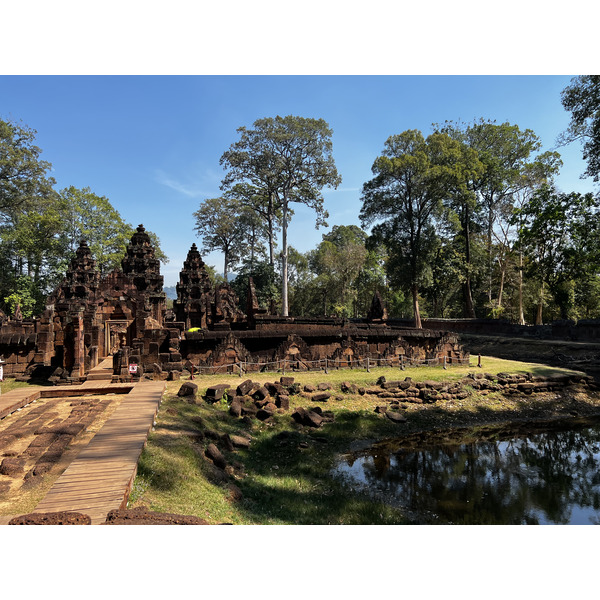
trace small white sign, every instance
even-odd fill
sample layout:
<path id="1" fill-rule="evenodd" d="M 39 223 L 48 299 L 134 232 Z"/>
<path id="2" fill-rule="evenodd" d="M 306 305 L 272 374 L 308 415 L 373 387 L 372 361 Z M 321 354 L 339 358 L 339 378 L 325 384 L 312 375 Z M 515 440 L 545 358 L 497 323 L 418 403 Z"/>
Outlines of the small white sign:
<path id="1" fill-rule="evenodd" d="M 130 364 L 129 367 L 129 373 L 131 374 L 135 374 L 137 373 L 138 365 L 136 364 Z"/>

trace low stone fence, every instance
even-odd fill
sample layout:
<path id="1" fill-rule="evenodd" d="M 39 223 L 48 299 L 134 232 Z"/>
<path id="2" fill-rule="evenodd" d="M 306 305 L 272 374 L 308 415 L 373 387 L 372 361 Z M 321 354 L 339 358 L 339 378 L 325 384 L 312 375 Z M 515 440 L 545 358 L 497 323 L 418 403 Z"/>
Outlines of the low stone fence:
<path id="1" fill-rule="evenodd" d="M 239 361 L 234 363 L 211 366 L 196 366 L 188 362 L 186 366 L 188 370 L 193 366 L 194 374 L 211 374 L 232 373 L 241 376 L 246 373 L 253 372 L 271 372 L 276 373 L 316 371 L 327 373 L 331 370 L 350 369 L 365 369 L 368 373 L 372 367 L 396 367 L 402 370 L 408 367 L 431 366 L 441 366 L 445 368 L 450 366 L 469 365 L 470 357 L 454 358 L 441 357 L 428 359 L 410 359 L 401 355 L 393 358 L 369 357 L 358 359 L 322 359 L 313 361 L 297 360 L 283 360 L 264 362 Z"/>

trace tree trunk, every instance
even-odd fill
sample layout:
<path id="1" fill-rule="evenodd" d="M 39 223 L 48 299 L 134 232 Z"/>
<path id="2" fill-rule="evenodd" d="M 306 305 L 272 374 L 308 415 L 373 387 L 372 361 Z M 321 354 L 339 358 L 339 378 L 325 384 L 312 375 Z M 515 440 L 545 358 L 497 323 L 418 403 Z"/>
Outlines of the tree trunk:
<path id="1" fill-rule="evenodd" d="M 273 194 L 270 194 L 269 199 L 268 212 L 268 216 L 267 220 L 268 224 L 269 251 L 270 265 L 273 269 L 275 265 L 274 250 L 274 226 L 273 219 L 274 221 L 273 206 Z"/>
<path id="2" fill-rule="evenodd" d="M 469 210 L 467 205 L 465 205 L 465 215 L 463 228 L 465 233 L 465 255 L 467 272 L 465 284 L 463 284 L 464 300 L 465 304 L 464 309 L 464 316 L 468 318 L 475 318 L 475 314 L 472 296 L 470 274 L 470 240 L 469 217 Z"/>
<path id="3" fill-rule="evenodd" d="M 287 213 L 288 209 L 287 204 L 287 198 L 284 198 L 283 205 L 282 242 L 282 316 L 287 317 L 288 315 L 288 259 L 287 252 L 288 254 L 287 239 Z"/>
<path id="4" fill-rule="evenodd" d="M 543 303 L 544 287 L 544 283 L 542 282 L 540 289 L 536 316 L 535 325 L 542 325 L 543 323 L 542 315 L 543 311 Z"/>
<path id="5" fill-rule="evenodd" d="M 422 328 L 422 324 L 420 314 L 418 299 L 418 286 L 413 284 L 412 288 L 413 304 L 414 312 L 415 328 L 420 329 Z"/>
<path id="6" fill-rule="evenodd" d="M 498 314 L 500 314 L 500 309 L 502 308 L 503 290 L 504 283 L 506 270 L 506 262 L 503 266 L 501 262 L 500 264 L 501 268 L 499 288 L 497 304 Z"/>
<path id="7" fill-rule="evenodd" d="M 224 270 L 223 274 L 225 281 L 225 283 L 227 283 L 228 271 L 229 253 L 228 249 L 224 249 Z"/>
<path id="8" fill-rule="evenodd" d="M 270 265 L 273 269 L 275 264 L 274 255 L 274 238 L 273 223 L 273 219 L 270 214 L 268 221 L 268 231 L 269 253 L 269 258 Z"/>
<path id="9" fill-rule="evenodd" d="M 519 325 L 525 325 L 525 322 L 523 306 L 523 255 L 521 251 L 519 254 L 519 284 L 518 288 L 519 306 Z"/>

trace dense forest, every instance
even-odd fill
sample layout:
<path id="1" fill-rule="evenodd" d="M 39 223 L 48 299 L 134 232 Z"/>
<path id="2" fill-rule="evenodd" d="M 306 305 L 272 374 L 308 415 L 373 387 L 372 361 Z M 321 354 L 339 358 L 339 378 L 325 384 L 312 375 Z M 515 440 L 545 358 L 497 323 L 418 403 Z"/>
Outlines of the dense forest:
<path id="1" fill-rule="evenodd" d="M 314 210 L 316 226 L 327 226 L 328 215 L 321 190 L 336 187 L 342 182 L 335 165 L 329 125 L 322 119 L 281 117 L 258 119 L 251 128 L 238 128 L 239 138 L 221 155 L 224 172 L 220 197 L 204 199 L 193 215 L 203 252 L 222 251 L 225 270 L 214 279 L 228 280 L 244 303 L 249 276 L 253 277 L 262 306 L 284 315 L 362 317 L 368 311 L 374 291 L 381 292 L 391 317 L 414 318 L 418 327 L 423 317 L 490 317 L 537 324 L 558 319 L 600 318 L 600 194 L 560 191 L 554 183 L 562 165 L 558 150 L 544 150 L 536 133 L 513 124 L 480 120 L 432 124 L 431 131 L 408 130 L 390 135 L 372 166 L 372 179 L 363 183 L 359 225 L 333 225 L 316 248 L 302 253 L 288 244 L 288 228 L 293 226 L 294 204 L 302 203 Z M 0 303 L 5 312 L 12 313 L 18 303 L 25 317 L 43 309 L 45 296 L 58 284 L 80 239 L 86 239 L 103 273 L 118 266 L 134 227 L 124 221 L 107 198 L 95 195 L 89 188 L 56 190 L 50 163 L 41 159 L 41 151 L 35 144 L 35 131 L 23 124 L 0 120 Z M 557 141 L 557 146 L 581 140 L 587 175 L 597 183 L 600 176 L 600 76 L 579 76 L 561 94 L 562 105 L 572 115 L 569 127 Z M 164 262 L 158 238 L 152 234 Z"/>

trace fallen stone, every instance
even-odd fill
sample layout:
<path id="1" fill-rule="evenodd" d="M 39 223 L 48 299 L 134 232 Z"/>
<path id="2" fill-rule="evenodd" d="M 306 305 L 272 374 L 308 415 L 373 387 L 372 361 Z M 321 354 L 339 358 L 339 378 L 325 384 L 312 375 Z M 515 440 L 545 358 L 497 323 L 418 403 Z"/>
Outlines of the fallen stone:
<path id="1" fill-rule="evenodd" d="M 318 393 L 313 395 L 311 399 L 316 402 L 327 402 L 329 398 L 330 398 L 332 394 L 328 392 L 324 392 L 322 393 Z"/>
<path id="2" fill-rule="evenodd" d="M 280 378 L 280 383 L 284 386 L 290 386 L 294 383 L 295 379 L 292 377 L 287 376 L 283 376 L 281 377 Z"/>
<path id="3" fill-rule="evenodd" d="M 8 476 L 13 478 L 22 475 L 24 471 L 24 466 L 27 461 L 23 458 L 17 458 L 9 457 L 4 459 L 0 465 L 0 474 Z"/>
<path id="4" fill-rule="evenodd" d="M 179 390 L 177 394 L 178 397 L 196 397 L 198 388 L 197 384 L 188 381 L 188 382 L 183 383 Z"/>
<path id="5" fill-rule="evenodd" d="M 250 379 L 248 379 L 238 385 L 236 389 L 236 393 L 239 397 L 240 396 L 248 395 L 255 385 Z"/>
<path id="6" fill-rule="evenodd" d="M 386 381 L 381 384 L 382 388 L 387 390 L 399 388 L 402 382 L 400 381 Z"/>
<path id="7" fill-rule="evenodd" d="M 526 394 L 531 394 L 535 388 L 535 384 L 531 383 L 520 383 L 517 385 L 517 389 L 522 392 Z"/>
<path id="8" fill-rule="evenodd" d="M 214 386 L 209 387 L 206 391 L 206 395 L 205 395 L 207 402 L 215 402 L 222 399 L 226 391 L 230 388 L 230 384 L 219 384 Z"/>
<path id="9" fill-rule="evenodd" d="M 70 511 L 58 511 L 60 512 L 40 513 L 31 513 L 12 518 L 8 524 L 11 525 L 91 525 L 91 518 L 87 515 L 81 513 Z"/>
<path id="10" fill-rule="evenodd" d="M 390 420 L 393 422 L 398 423 L 402 423 L 407 421 L 407 418 L 399 412 L 389 410 L 385 412 L 385 416 Z"/>
<path id="11" fill-rule="evenodd" d="M 306 412 L 306 417 L 305 424 L 314 428 L 320 427 L 323 421 L 323 417 L 316 412 L 312 410 Z"/>
<path id="12" fill-rule="evenodd" d="M 277 399 L 276 400 L 276 406 L 284 410 L 289 410 L 290 407 L 289 396 L 285 395 L 279 395 Z"/>
<path id="13" fill-rule="evenodd" d="M 227 451 L 232 452 L 234 451 L 234 445 L 229 434 L 225 433 L 221 435 L 221 441 L 223 445 Z"/>
<path id="14" fill-rule="evenodd" d="M 256 416 L 257 413 L 259 409 L 253 404 L 249 404 L 247 405 L 243 405 L 241 408 L 241 413 L 243 416 L 247 416 L 251 417 Z"/>
<path id="15" fill-rule="evenodd" d="M 329 382 L 318 383 L 318 390 L 323 391 L 331 390 L 332 386 Z"/>
<path id="16" fill-rule="evenodd" d="M 167 513 L 158 513 L 150 511 L 145 507 L 133 509 L 123 509 L 113 510 L 108 513 L 104 525 L 148 525 L 152 524 L 161 525 L 208 525 L 209 523 L 202 518 L 190 515 L 182 515 Z"/>
<path id="17" fill-rule="evenodd" d="M 312 393 L 316 391 L 317 387 L 312 384 L 305 384 L 303 390 L 308 393 Z"/>
<path id="18" fill-rule="evenodd" d="M 269 392 L 265 386 L 262 386 L 252 394 L 252 397 L 256 400 L 263 400 L 269 398 Z"/>
<path id="19" fill-rule="evenodd" d="M 229 495 L 228 500 L 231 502 L 240 502 L 243 498 L 243 494 L 239 487 L 232 483 L 229 483 L 227 487 L 229 491 Z"/>
<path id="20" fill-rule="evenodd" d="M 231 415 L 239 418 L 241 416 L 242 412 L 242 406 L 243 406 L 241 398 L 236 396 L 237 397 L 234 397 L 229 408 L 229 412 Z"/>
<path id="21" fill-rule="evenodd" d="M 340 386 L 341 391 L 344 393 L 350 393 L 354 394 L 358 393 L 359 388 L 356 384 L 348 382 L 342 382 Z"/>
<path id="22" fill-rule="evenodd" d="M 215 466 L 219 468 L 224 470 L 227 465 L 226 461 L 224 457 L 215 444 L 211 443 L 208 446 L 205 452 L 206 456 L 211 459 Z"/>
<path id="23" fill-rule="evenodd" d="M 240 435 L 230 435 L 230 439 L 234 447 L 241 448 L 249 448 L 250 446 L 250 440 L 247 438 Z"/>
<path id="24" fill-rule="evenodd" d="M 257 411 L 256 416 L 259 420 L 264 421 L 274 415 L 277 409 L 276 405 L 272 403 L 267 403 L 265 406 Z"/>

